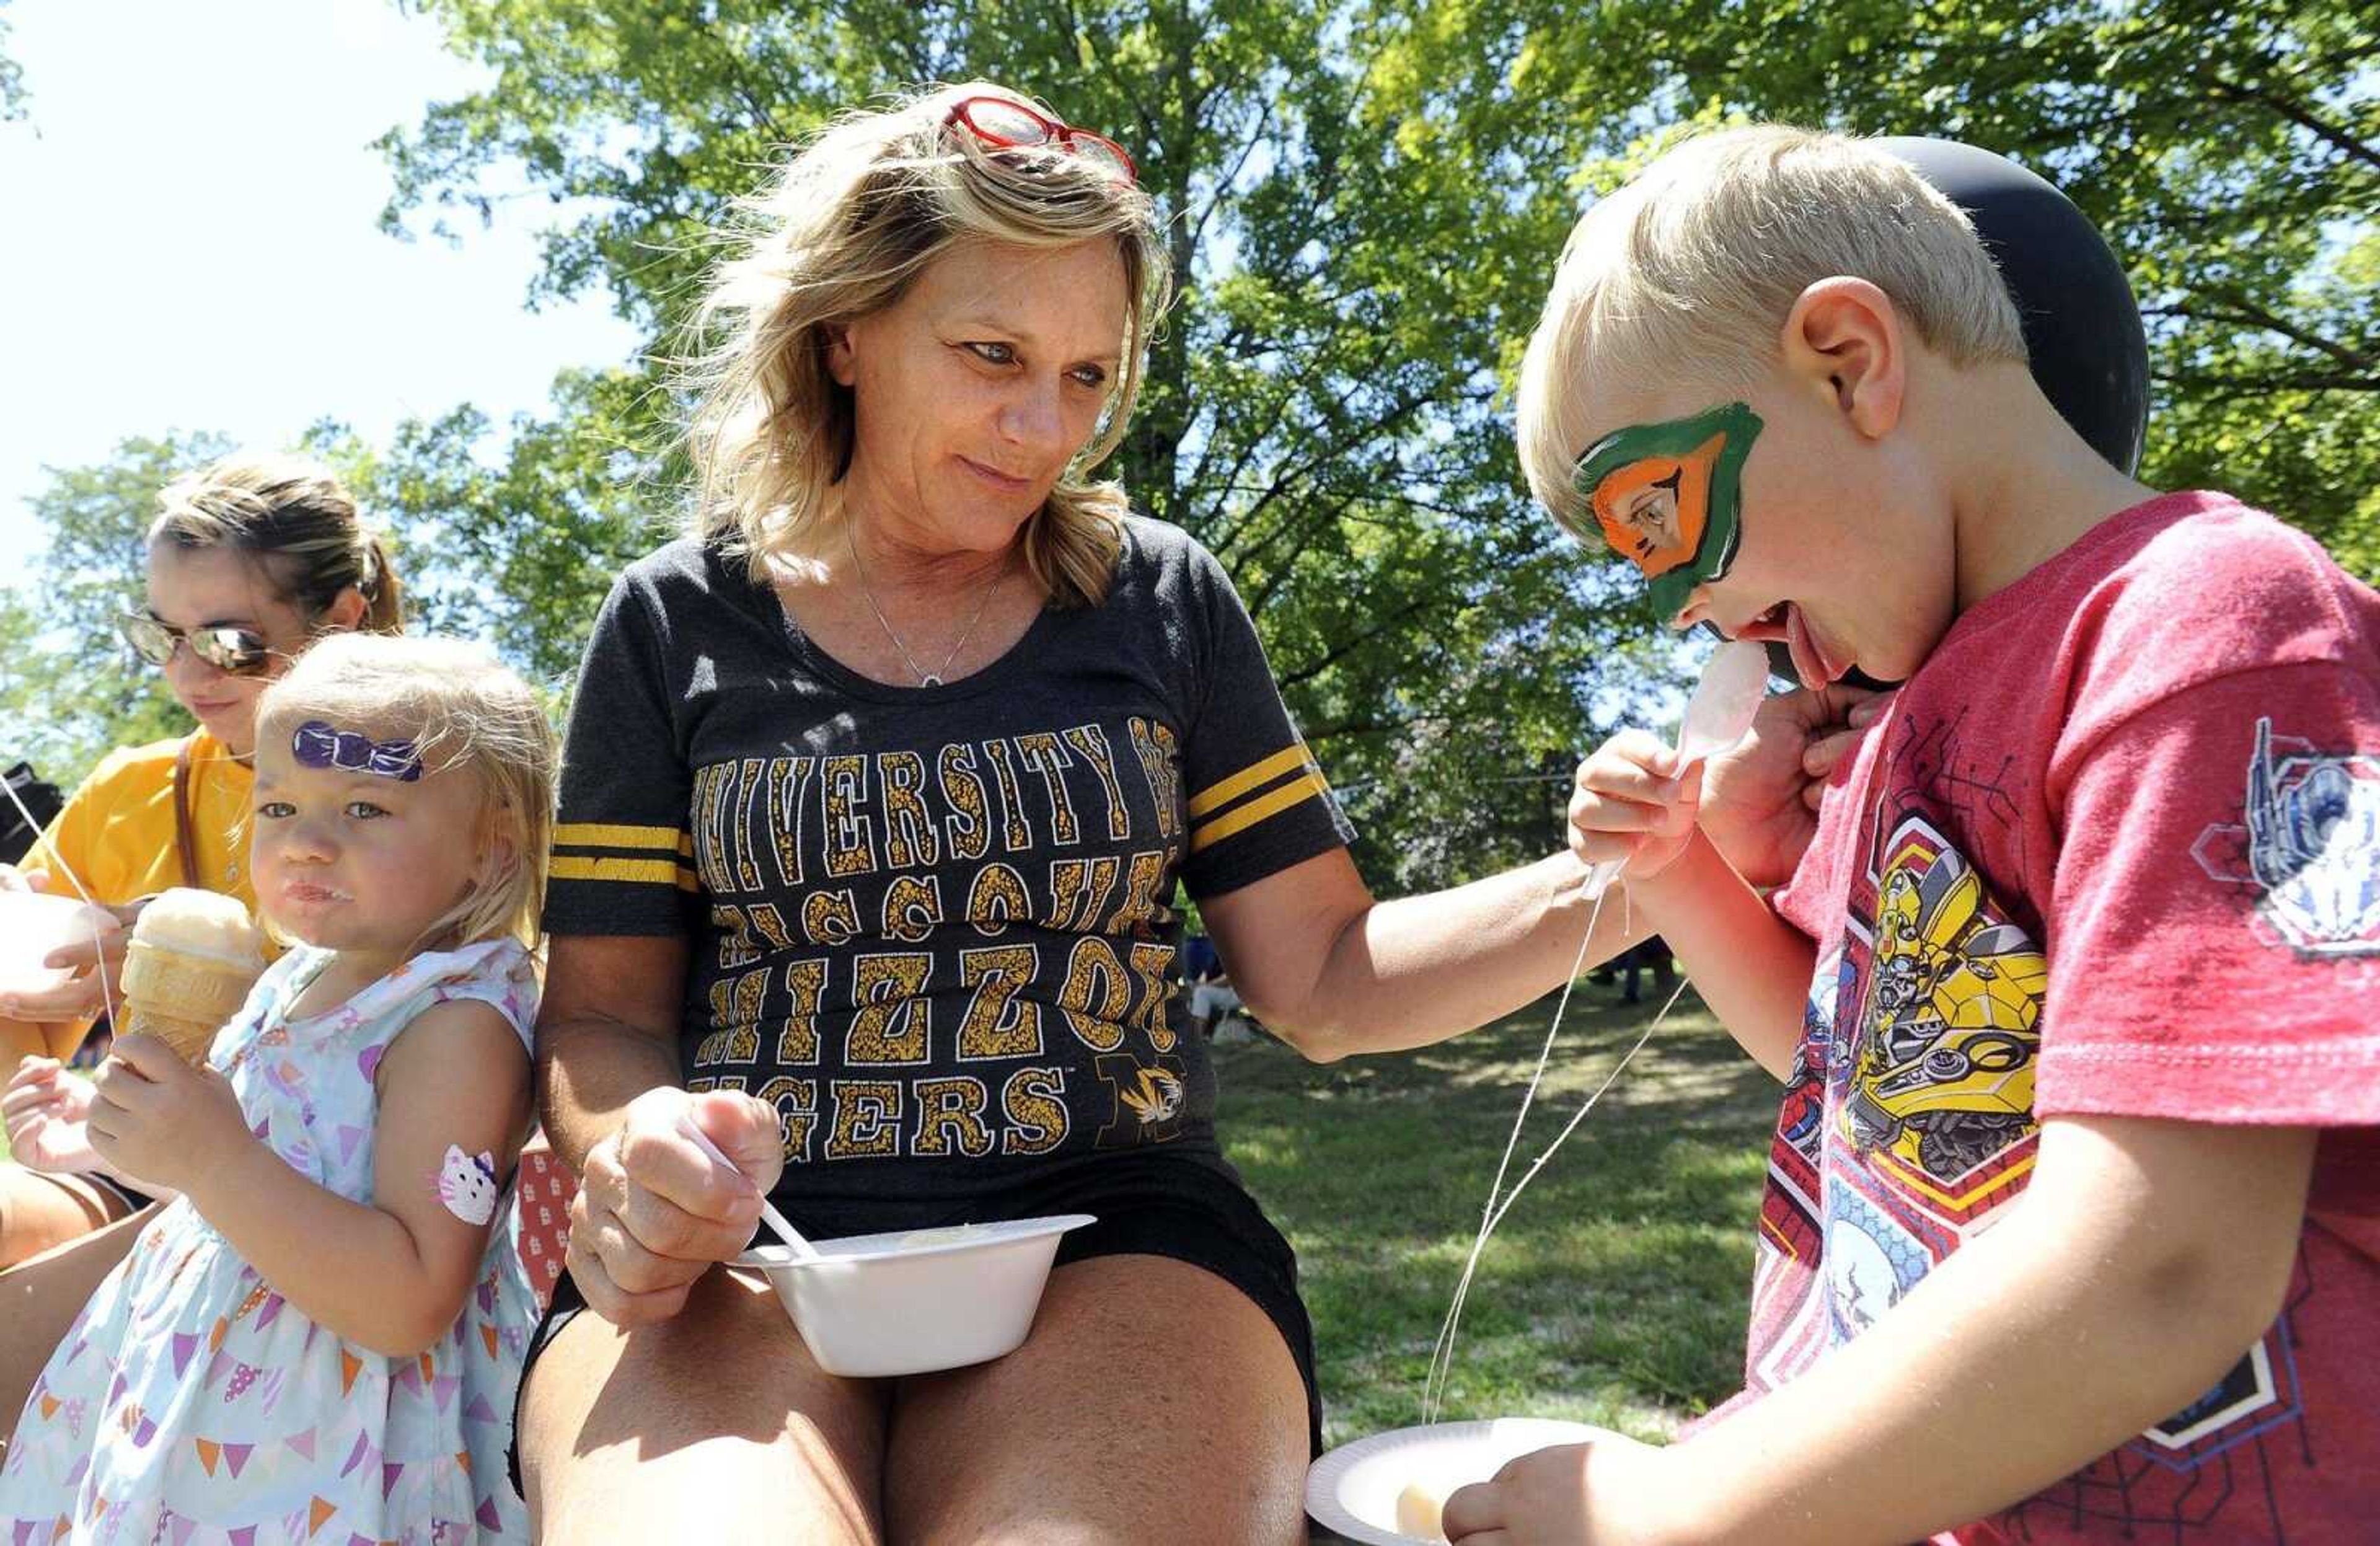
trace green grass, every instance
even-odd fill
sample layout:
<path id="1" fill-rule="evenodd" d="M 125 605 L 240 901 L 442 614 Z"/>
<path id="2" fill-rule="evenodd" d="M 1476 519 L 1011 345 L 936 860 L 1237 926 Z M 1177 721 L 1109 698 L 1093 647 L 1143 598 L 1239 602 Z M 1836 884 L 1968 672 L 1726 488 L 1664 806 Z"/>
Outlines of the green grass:
<path id="1" fill-rule="evenodd" d="M 1444 1417 L 1543 1416 L 1587 1421 L 1648 1439 L 1663 1437 L 1739 1388 L 1759 1188 L 1779 1090 L 1689 994 L 1490 1237 L 1467 1301 Z M 1328 1443 L 1418 1421 L 1427 1362 L 1555 1002 L 1550 998 L 1475 1033 L 1427 1051 L 1315 1066 L 1269 1040 L 1215 1048 L 1226 1154 L 1295 1247 L 1317 1335 Z M 1613 989 L 1580 985 L 1512 1164 L 1516 1179 L 1635 1039 L 1658 1004 L 1619 1007 Z"/>

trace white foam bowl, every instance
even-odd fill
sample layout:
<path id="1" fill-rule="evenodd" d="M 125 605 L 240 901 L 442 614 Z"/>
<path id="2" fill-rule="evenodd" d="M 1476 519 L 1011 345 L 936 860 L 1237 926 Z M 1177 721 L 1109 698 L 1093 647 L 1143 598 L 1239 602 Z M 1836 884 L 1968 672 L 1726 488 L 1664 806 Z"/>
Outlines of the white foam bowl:
<path id="1" fill-rule="evenodd" d="M 1310 1466 L 1306 1491 L 1306 1511 L 1318 1522 L 1349 1540 L 1370 1546 L 1409 1546 L 1425 1539 L 1400 1533 L 1396 1528 L 1397 1501 L 1408 1486 L 1418 1483 L 1441 1502 L 1461 1486 L 1490 1479 L 1510 1460 L 1549 1446 L 1584 1443 L 1609 1436 L 1608 1430 L 1563 1419 L 1508 1418 L 1417 1426 L 1368 1436 L 1326 1453 Z"/>
<path id="2" fill-rule="evenodd" d="M 43 966 L 42 959 L 54 949 L 118 927 L 114 916 L 73 898 L 35 892 L 0 891 L 0 993 L 31 993 L 46 992 L 68 981 L 71 972 Z"/>
<path id="3" fill-rule="evenodd" d="M 814 1242 L 820 1258 L 801 1259 L 782 1244 L 755 1247 L 732 1263 L 765 1273 L 819 1365 L 829 1373 L 854 1378 L 880 1378 L 929 1372 L 984 1362 L 1009 1353 L 1026 1339 L 1062 1233 L 1095 1222 L 1095 1216 L 1080 1213 L 929 1230 L 865 1236 Z"/>

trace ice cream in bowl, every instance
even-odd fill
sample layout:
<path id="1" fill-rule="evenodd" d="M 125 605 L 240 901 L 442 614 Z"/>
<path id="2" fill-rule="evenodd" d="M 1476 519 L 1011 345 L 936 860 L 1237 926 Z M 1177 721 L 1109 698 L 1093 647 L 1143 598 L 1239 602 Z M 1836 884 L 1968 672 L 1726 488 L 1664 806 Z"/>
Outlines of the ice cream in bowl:
<path id="1" fill-rule="evenodd" d="M 1000 1357 L 1026 1340 L 1062 1234 L 1095 1222 L 1094 1216 L 1078 1213 L 815 1241 L 810 1258 L 783 1245 L 757 1246 L 734 1263 L 766 1274 L 819 1366 L 844 1377 L 892 1377 L 955 1368 Z"/>

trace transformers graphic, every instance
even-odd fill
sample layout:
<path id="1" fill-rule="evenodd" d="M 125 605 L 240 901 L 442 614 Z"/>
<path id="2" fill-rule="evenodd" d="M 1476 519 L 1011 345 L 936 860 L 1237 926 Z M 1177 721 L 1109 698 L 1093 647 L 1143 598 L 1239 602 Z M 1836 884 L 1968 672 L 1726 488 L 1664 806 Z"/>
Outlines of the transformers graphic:
<path id="1" fill-rule="evenodd" d="M 1912 822 L 1895 837 L 1878 892 L 1869 989 L 1862 1010 L 1855 1063 L 1841 1117 L 1851 1141 L 1863 1151 L 1888 1148 L 1936 1180 L 1952 1181 L 1987 1162 L 2034 1130 L 2033 1104 L 2037 1025 L 2048 970 L 2046 957 L 2021 929 L 1991 918 L 1980 878 L 1923 822 Z"/>
<path id="2" fill-rule="evenodd" d="M 2308 955 L 2365 954 L 2380 947 L 2380 765 L 2362 756 L 2295 756 L 2275 761 L 2270 719 L 2259 719 L 2249 776 L 2246 807 L 2249 870 L 2265 893 L 2262 912 L 2286 942 Z"/>

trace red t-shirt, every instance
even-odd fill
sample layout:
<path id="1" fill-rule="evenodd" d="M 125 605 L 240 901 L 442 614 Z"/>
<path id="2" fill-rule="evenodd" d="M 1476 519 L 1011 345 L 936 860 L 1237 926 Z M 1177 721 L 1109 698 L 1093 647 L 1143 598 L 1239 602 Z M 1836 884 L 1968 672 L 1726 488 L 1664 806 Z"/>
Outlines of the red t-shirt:
<path id="1" fill-rule="evenodd" d="M 2190 1406 L 2032 1500 L 1941 1538 L 1958 1541 L 2324 1542 L 2373 1540 L 2380 1491 L 2380 595 L 2346 576 L 2306 537 L 2223 495 L 2185 493 L 2127 510 L 1960 618 L 1825 798 L 1815 839 L 1777 907 L 1820 945 L 1803 1044 L 1784 1099 L 1763 1198 L 1746 1396 L 1780 1386 L 1866 1326 L 2025 1187 L 2044 1118 L 2101 1114 L 2323 1128 L 2300 1255 L 2282 1315 L 2224 1382 Z"/>

